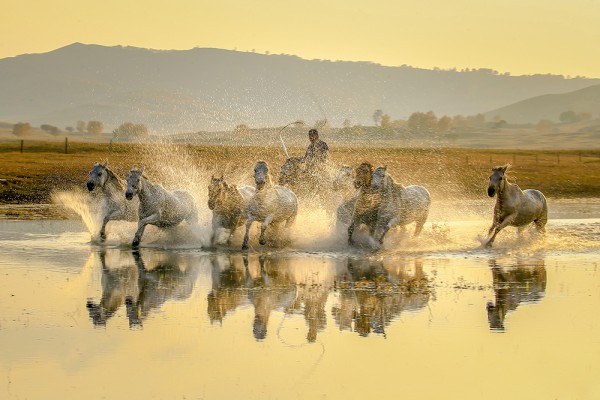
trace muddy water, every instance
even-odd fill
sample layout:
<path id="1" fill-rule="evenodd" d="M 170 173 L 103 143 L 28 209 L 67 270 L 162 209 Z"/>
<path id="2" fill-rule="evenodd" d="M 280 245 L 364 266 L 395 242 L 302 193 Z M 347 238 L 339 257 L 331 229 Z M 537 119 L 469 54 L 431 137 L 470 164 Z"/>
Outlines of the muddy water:
<path id="1" fill-rule="evenodd" d="M 494 249 L 483 249 L 480 243 L 488 225 L 486 204 L 464 204 L 452 214 L 437 213 L 418 240 L 403 232 L 392 233 L 383 249 L 374 252 L 366 241 L 361 249 L 348 249 L 342 235 L 318 223 L 324 216 L 317 214 L 302 217 L 287 248 L 259 247 L 254 236 L 252 249 L 246 254 L 239 252 L 240 235 L 235 235 L 229 248 L 203 249 L 206 227 L 195 230 L 185 227 L 166 233 L 149 228 L 138 252 L 128 246 L 136 226 L 122 222 L 109 226 L 107 243 L 99 246 L 82 221 L 0 221 L 0 399 L 111 398 L 263 399 L 454 398 L 594 399 L 600 397 L 600 239 L 599 201 L 555 201 L 544 239 L 529 231 L 520 237 L 512 229 L 500 234 Z"/>

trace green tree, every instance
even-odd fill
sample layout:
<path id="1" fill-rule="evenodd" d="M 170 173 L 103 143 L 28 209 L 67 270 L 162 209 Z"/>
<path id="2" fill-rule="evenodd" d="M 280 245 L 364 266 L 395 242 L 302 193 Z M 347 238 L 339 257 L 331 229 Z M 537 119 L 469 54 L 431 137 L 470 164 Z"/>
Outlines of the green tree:
<path id="1" fill-rule="evenodd" d="M 13 134 L 20 136 L 26 134 L 31 131 L 31 126 L 28 122 L 24 123 L 19 122 L 19 123 L 13 125 Z"/>
<path id="2" fill-rule="evenodd" d="M 234 128 L 233 133 L 236 135 L 247 135 L 250 131 L 250 129 L 248 125 L 246 124 L 239 124 Z"/>
<path id="3" fill-rule="evenodd" d="M 86 129 L 86 125 L 85 121 L 78 120 L 76 123 L 76 128 L 77 132 L 82 133 L 84 133 Z"/>
<path id="4" fill-rule="evenodd" d="M 559 119 L 562 122 L 570 123 L 572 122 L 576 122 L 577 120 L 577 116 L 575 112 L 573 111 L 565 111 L 560 114 Z"/>
<path id="5" fill-rule="evenodd" d="M 113 130 L 113 136 L 117 139 L 131 139 L 144 137 L 149 135 L 147 127 L 143 124 L 136 124 L 129 122 L 125 122 L 117 128 Z"/>
<path id="6" fill-rule="evenodd" d="M 381 127 L 385 129 L 388 129 L 392 127 L 391 118 L 388 114 L 384 114 L 381 116 L 380 125 Z"/>
<path id="7" fill-rule="evenodd" d="M 372 117 L 375 124 L 375 126 L 379 126 L 383 115 L 383 111 L 380 109 L 376 109 L 378 110 L 375 110 Z"/>
<path id="8" fill-rule="evenodd" d="M 88 133 L 97 135 L 103 132 L 103 125 L 101 121 L 90 120 L 92 121 L 88 121 L 86 129 Z"/>
<path id="9" fill-rule="evenodd" d="M 61 132 L 60 129 L 55 126 L 47 124 L 42 124 L 40 127 L 43 131 L 56 135 Z"/>
<path id="10" fill-rule="evenodd" d="M 451 131 L 453 127 L 453 123 L 452 119 L 448 116 L 444 115 L 438 120 L 436 129 L 438 133 L 446 133 Z"/>
<path id="11" fill-rule="evenodd" d="M 415 133 L 430 133 L 436 131 L 438 121 L 436 115 L 431 111 L 425 113 L 419 112 L 412 113 L 407 122 L 409 130 Z"/>

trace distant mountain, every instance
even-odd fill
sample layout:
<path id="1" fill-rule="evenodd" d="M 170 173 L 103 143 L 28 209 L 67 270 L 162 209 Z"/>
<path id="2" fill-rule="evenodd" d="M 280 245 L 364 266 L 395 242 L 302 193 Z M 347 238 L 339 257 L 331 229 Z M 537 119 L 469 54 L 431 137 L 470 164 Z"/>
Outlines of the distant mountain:
<path id="1" fill-rule="evenodd" d="M 561 113 L 568 111 L 573 111 L 577 113 L 588 113 L 593 117 L 597 117 L 600 112 L 600 85 L 596 85 L 566 93 L 541 95 L 512 104 L 486 113 L 486 116 L 488 120 L 498 117 L 505 120 L 510 123 L 535 123 L 541 120 L 549 120 L 554 122 L 558 122 Z"/>
<path id="2" fill-rule="evenodd" d="M 194 132 L 204 130 L 227 130 L 242 122 L 252 127 L 284 125 L 299 118 L 309 124 L 326 117 L 333 126 L 340 126 L 346 118 L 353 124 L 373 125 L 372 113 L 379 108 L 395 119 L 406 118 L 414 111 L 433 111 L 438 115 L 470 115 L 482 113 L 537 96 L 553 93 L 564 93 L 599 84 L 600 79 L 572 78 L 550 75 L 514 76 L 498 74 L 490 70 L 467 71 L 463 72 L 419 69 L 406 66 L 388 67 L 366 62 L 307 60 L 292 55 L 270 55 L 204 48 L 181 51 L 160 51 L 129 47 L 109 47 L 76 43 L 44 54 L 29 54 L 0 60 L 0 120 L 12 122 L 28 122 L 35 126 L 49 124 L 60 127 L 75 126 L 76 121 L 101 120 L 108 132 L 124 122 L 144 123 L 152 133 Z"/>

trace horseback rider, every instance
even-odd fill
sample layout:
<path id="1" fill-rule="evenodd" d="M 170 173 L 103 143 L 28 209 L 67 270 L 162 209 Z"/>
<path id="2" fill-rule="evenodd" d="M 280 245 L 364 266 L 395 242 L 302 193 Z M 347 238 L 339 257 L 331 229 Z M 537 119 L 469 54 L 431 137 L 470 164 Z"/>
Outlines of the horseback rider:
<path id="1" fill-rule="evenodd" d="M 317 129 L 309 129 L 308 135 L 310 142 L 305 155 L 303 161 L 306 165 L 308 171 L 312 171 L 323 168 L 328 161 L 329 157 L 329 149 L 327 143 L 320 139 Z"/>

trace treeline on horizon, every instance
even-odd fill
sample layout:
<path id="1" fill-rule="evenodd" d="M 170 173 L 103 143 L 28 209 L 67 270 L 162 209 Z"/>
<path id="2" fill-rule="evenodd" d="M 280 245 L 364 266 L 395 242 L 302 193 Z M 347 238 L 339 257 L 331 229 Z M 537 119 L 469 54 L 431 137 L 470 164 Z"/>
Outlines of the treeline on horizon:
<path id="1" fill-rule="evenodd" d="M 544 132 L 551 130 L 557 123 L 549 120 L 541 120 L 536 124 L 511 124 L 507 121 L 499 117 L 494 117 L 492 121 L 487 121 L 483 113 L 469 116 L 457 115 L 451 117 L 446 115 L 439 117 L 432 111 L 426 112 L 413 112 L 408 119 L 394 119 L 382 110 L 377 108 L 372 115 L 374 126 L 367 126 L 360 124 L 353 124 L 349 119 L 345 119 L 338 128 L 332 127 L 327 119 L 319 119 L 310 126 L 318 129 L 337 129 L 340 133 L 353 134 L 360 134 L 373 128 L 390 133 L 428 134 L 443 135 L 457 135 L 461 132 L 470 132 L 478 130 L 517 127 L 523 127 L 534 128 L 539 131 Z M 80 120 L 73 126 L 64 127 L 64 131 L 52 124 L 41 124 L 39 129 L 49 134 L 58 135 L 65 133 L 70 134 L 76 133 L 94 135 L 105 135 L 103 122 L 95 120 L 84 121 Z M 142 139 L 149 136 L 150 132 L 146 125 L 141 123 L 124 122 L 112 131 L 112 138 L 119 140 Z M 577 113 L 570 110 L 561 113 L 558 117 L 559 123 L 566 123 L 587 122 L 593 119 L 591 113 L 583 112 Z M 17 136 L 25 136 L 34 131 L 34 127 L 28 122 L 20 122 L 12 125 L 12 133 Z M 232 134 L 241 135 L 247 134 L 254 130 L 262 130 L 267 127 L 251 127 L 243 122 L 232 128 Z M 297 120 L 294 125 L 301 126 L 309 126 L 304 120 Z M 12 124 L 4 123 L 5 127 L 10 129 Z"/>

